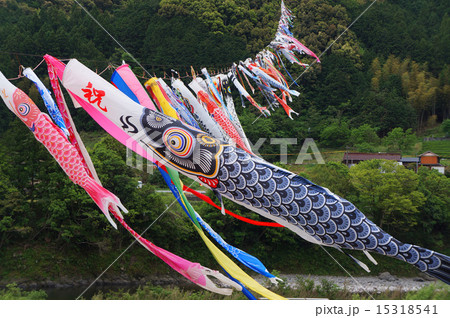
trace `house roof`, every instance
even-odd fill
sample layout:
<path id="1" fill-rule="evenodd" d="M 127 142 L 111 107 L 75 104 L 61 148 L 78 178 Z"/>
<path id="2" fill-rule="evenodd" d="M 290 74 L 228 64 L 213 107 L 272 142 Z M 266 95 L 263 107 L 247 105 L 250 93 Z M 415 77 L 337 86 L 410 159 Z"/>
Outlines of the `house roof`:
<path id="1" fill-rule="evenodd" d="M 401 154 L 397 153 L 345 153 L 343 159 L 343 161 L 360 161 L 376 159 L 392 160 L 399 161 L 401 160 Z"/>
<path id="2" fill-rule="evenodd" d="M 419 156 L 419 157 L 426 156 L 434 157 L 438 157 L 440 156 L 430 151 L 426 151 L 426 152 L 420 155 Z"/>
<path id="3" fill-rule="evenodd" d="M 420 162 L 420 159 L 417 157 L 404 157 L 399 161 L 407 163 L 416 163 Z"/>

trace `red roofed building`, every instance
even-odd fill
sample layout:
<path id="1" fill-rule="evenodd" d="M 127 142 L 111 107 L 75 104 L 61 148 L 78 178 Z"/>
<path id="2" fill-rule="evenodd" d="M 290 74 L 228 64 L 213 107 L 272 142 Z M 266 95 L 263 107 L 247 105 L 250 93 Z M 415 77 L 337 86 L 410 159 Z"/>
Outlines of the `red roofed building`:
<path id="1" fill-rule="evenodd" d="M 440 157 L 436 154 L 430 151 L 428 151 L 418 156 L 420 157 L 419 158 L 419 165 L 422 166 L 427 167 L 430 169 L 435 169 L 444 174 L 445 172 L 445 168 L 444 166 L 440 164 Z"/>

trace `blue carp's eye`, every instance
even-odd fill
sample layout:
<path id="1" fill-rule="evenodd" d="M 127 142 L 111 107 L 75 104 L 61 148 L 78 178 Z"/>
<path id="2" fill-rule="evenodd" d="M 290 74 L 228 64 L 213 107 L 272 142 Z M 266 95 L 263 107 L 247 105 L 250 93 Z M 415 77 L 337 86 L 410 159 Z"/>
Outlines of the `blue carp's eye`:
<path id="1" fill-rule="evenodd" d="M 194 146 L 194 139 L 190 133 L 178 127 L 173 127 L 175 128 L 170 128 L 166 130 L 163 134 L 163 141 L 166 147 L 175 155 L 182 158 L 186 158 L 190 156 L 193 150 Z"/>
<path id="2" fill-rule="evenodd" d="M 31 107 L 27 104 L 25 103 L 21 103 L 17 108 L 18 113 L 22 116 L 26 116 L 30 111 Z"/>

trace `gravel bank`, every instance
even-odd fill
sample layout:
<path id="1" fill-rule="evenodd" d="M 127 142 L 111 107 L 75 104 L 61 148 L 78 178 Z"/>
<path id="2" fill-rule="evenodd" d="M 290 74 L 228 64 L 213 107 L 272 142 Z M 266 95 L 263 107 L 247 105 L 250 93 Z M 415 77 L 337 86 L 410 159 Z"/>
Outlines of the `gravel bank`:
<path id="1" fill-rule="evenodd" d="M 332 282 L 341 288 L 346 288 L 349 292 L 360 293 L 364 292 L 373 293 L 388 291 L 401 290 L 405 292 L 411 291 L 415 291 L 425 286 L 435 283 L 437 281 L 424 275 L 423 277 L 412 277 L 414 278 L 397 277 L 386 272 L 377 276 L 359 277 L 327 276 L 300 275 L 290 274 L 281 274 L 280 276 L 290 287 L 294 288 L 298 286 L 298 277 L 305 279 L 313 280 L 316 285 L 320 285 L 322 280 L 325 279 L 330 282 Z M 266 283 L 268 280 L 261 277 L 257 279 L 262 283 Z"/>

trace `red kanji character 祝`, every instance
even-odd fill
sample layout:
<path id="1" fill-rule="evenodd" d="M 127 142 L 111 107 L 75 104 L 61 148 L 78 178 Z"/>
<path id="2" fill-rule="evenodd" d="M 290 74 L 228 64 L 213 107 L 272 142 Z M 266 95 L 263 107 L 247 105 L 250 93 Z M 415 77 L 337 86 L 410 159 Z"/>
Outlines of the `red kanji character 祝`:
<path id="1" fill-rule="evenodd" d="M 85 88 L 81 90 L 85 93 L 84 96 L 89 102 L 89 103 L 93 104 L 97 103 L 97 105 L 102 111 L 107 112 L 107 111 L 106 107 L 100 105 L 102 101 L 102 99 L 105 95 L 105 92 L 102 90 L 98 90 L 92 87 L 92 83 L 90 81 Z"/>

